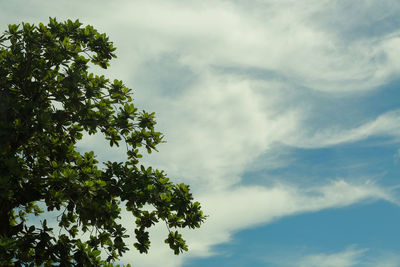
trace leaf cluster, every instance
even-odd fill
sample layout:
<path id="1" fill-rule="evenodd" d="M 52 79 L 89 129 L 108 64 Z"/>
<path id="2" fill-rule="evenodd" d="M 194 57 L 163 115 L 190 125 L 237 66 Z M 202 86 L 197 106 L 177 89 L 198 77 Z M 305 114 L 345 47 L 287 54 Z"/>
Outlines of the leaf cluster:
<path id="1" fill-rule="evenodd" d="M 59 265 L 63 266 L 80 265 L 87 266 L 111 263 L 128 251 L 126 228 L 119 223 L 122 202 L 136 218 L 135 227 L 136 240 L 134 247 L 144 254 L 150 248 L 149 228 L 159 221 L 165 222 L 170 232 L 165 241 L 177 255 L 188 247 L 175 228 L 198 228 L 205 218 L 199 203 L 194 201 L 188 185 L 172 183 L 164 172 L 140 165 L 141 147 L 151 154 L 163 140 L 163 135 L 155 130 L 155 114 L 138 110 L 132 102 L 132 91 L 119 80 L 112 80 L 88 72 L 90 63 L 107 69 L 111 59 L 116 57 L 113 45 L 105 34 L 99 32 L 91 26 L 83 26 L 78 20 L 61 22 L 51 18 L 48 24 L 33 25 L 26 23 L 19 25 L 10 25 L 0 40 L 0 265 Z M 101 169 L 93 151 L 82 153 L 77 151 L 76 144 L 82 138 L 84 133 L 93 134 L 102 133 L 111 146 L 125 144 L 127 160 L 122 162 L 107 161 Z M 41 225 L 29 225 L 28 215 L 40 216 L 42 212 L 41 206 L 50 211 L 58 211 L 58 234 L 43 220 Z M 81 235 L 86 233 L 88 237 L 86 241 L 81 240 Z M 101 250 L 107 254 L 106 258 L 101 258 Z"/>

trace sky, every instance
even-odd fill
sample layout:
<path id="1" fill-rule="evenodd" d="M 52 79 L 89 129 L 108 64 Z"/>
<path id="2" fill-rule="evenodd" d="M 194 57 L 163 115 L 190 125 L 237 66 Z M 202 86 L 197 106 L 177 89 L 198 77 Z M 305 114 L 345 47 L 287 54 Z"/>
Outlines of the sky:
<path id="1" fill-rule="evenodd" d="M 122 79 L 134 92 L 135 105 L 142 109 L 155 112 L 159 131 L 164 133 L 167 143 L 159 146 L 159 153 L 144 157 L 143 163 L 164 170 L 173 181 L 187 183 L 209 217 L 200 229 L 183 231 L 190 251 L 176 257 L 164 243 L 167 232 L 164 225 L 156 225 L 150 234 L 152 245 L 149 254 L 141 255 L 131 249 L 119 263 L 132 263 L 136 266 L 194 267 L 201 266 L 308 266 L 331 267 L 376 266 L 381 267 L 400 266 L 400 190 L 398 177 L 400 173 L 400 59 L 400 2 L 396 0 L 369 1 L 311 0 L 296 1 L 292 0 L 205 0 L 201 1 L 155 0 L 75 1 L 15 0 L 0 2 L 0 29 L 5 30 L 8 24 L 48 22 L 48 17 L 55 17 L 60 21 L 75 18 L 108 34 L 117 49 L 117 57 L 106 71 L 92 69 L 112 79 Z M 101 136 L 85 136 L 78 148 L 83 151 L 95 150 L 99 160 L 124 159 L 123 151 L 108 148 Z M 122 221 L 131 232 L 132 218 L 125 211 Z"/>

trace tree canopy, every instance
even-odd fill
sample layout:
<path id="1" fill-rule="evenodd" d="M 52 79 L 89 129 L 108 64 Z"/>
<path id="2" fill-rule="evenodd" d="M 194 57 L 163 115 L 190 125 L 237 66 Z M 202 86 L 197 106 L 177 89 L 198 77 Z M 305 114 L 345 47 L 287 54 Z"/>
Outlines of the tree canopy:
<path id="1" fill-rule="evenodd" d="M 132 102 L 132 90 L 126 87 L 122 81 L 109 79 L 89 72 L 89 66 L 97 65 L 105 69 L 109 66 L 109 61 L 115 57 L 115 49 L 107 36 L 91 26 L 83 26 L 78 20 L 61 22 L 51 18 L 49 23 L 12 25 L 0 37 L 0 265 L 58 265 L 62 266 L 79 265 L 89 266 L 112 263 L 128 250 L 126 227 L 135 228 L 134 247 L 142 253 L 148 252 L 150 245 L 149 228 L 158 222 L 165 222 L 169 232 L 165 241 L 176 254 L 188 249 L 177 228 L 198 228 L 205 218 L 199 203 L 194 201 L 188 185 L 172 183 L 164 172 L 140 165 L 139 160 L 144 152 L 151 153 L 163 140 L 163 135 L 154 128 L 156 123 L 154 113 L 140 112 Z M 104 135 L 110 146 L 121 146 L 126 152 L 126 160 L 121 162 L 116 161 L 98 162 L 93 151 L 79 152 L 76 143 L 82 139 L 84 133 Z M 122 205 L 137 219 L 134 224 L 126 226 L 119 223 Z M 56 232 L 42 214 L 45 210 L 58 212 Z M 41 222 L 35 225 L 28 220 L 37 215 Z"/>

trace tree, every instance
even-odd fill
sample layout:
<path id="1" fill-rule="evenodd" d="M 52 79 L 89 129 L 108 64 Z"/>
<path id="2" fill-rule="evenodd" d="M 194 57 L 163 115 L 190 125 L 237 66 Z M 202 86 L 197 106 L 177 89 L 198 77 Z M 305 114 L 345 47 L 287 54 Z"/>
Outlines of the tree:
<path id="1" fill-rule="evenodd" d="M 126 229 L 119 222 L 122 203 L 136 218 L 135 229 L 136 241 L 133 246 L 142 253 L 146 253 L 150 245 L 148 229 L 157 222 L 164 222 L 170 232 L 165 241 L 176 254 L 188 249 L 183 238 L 175 229 L 184 227 L 197 228 L 205 219 L 199 203 L 194 201 L 188 185 L 174 184 L 167 178 L 164 172 L 140 165 L 139 161 L 143 148 L 150 154 L 163 139 L 162 134 L 154 129 L 155 124 L 154 113 L 139 112 L 132 102 L 131 90 L 118 80 L 111 81 L 103 76 L 98 76 L 88 72 L 90 63 L 106 69 L 111 59 L 115 57 L 113 45 L 105 34 L 101 34 L 91 26 L 83 27 L 79 21 L 67 21 L 62 23 L 50 18 L 49 24 L 36 26 L 26 23 L 19 25 L 10 25 L 0 38 L 0 239 L 0 265 L 58 265 L 62 266 L 79 265 L 96 265 L 112 263 L 128 250 Z M 104 135 L 110 146 L 118 146 L 122 142 L 126 148 L 126 162 L 107 161 L 100 166 L 93 151 L 80 153 L 75 145 L 82 137 L 84 132 Z M 60 212 L 57 221 L 59 229 L 55 234 L 45 219 L 36 225 L 29 223 L 28 216 L 40 216 L 43 210 Z M 84 232 L 88 240 L 79 239 Z M 107 254 L 101 259 L 101 251 Z"/>

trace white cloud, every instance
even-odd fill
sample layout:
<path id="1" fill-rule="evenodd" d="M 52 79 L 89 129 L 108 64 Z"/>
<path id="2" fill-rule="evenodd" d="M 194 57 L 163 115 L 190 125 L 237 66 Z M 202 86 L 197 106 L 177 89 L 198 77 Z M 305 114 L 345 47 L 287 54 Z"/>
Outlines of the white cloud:
<path id="1" fill-rule="evenodd" d="M 357 249 L 350 247 L 344 251 L 337 253 L 328 254 L 324 253 L 309 255 L 304 257 L 295 264 L 300 267 L 350 267 L 354 266 L 359 263 L 360 263 L 360 259 L 367 250 L 363 249 Z"/>
<path id="2" fill-rule="evenodd" d="M 400 133 L 400 110 L 394 110 L 383 114 L 371 121 L 350 129 L 332 128 L 316 129 L 318 130 L 313 129 L 316 133 L 304 132 L 297 136 L 293 136 L 284 142 L 293 146 L 310 148 L 325 147 L 346 143 L 356 142 L 370 137 L 377 136 L 391 137 L 399 141 Z"/>
<path id="3" fill-rule="evenodd" d="M 325 185 L 301 189 L 294 185 L 278 184 L 272 187 L 250 186 L 241 186 L 217 192 L 207 193 L 197 196 L 204 207 L 205 213 L 210 216 L 200 229 L 181 231 L 188 242 L 189 252 L 177 258 L 163 242 L 167 234 L 165 226 L 161 224 L 151 231 L 152 246 L 149 255 L 140 256 L 136 253 L 130 253 L 124 258 L 124 262 L 129 262 L 130 260 L 140 266 L 158 266 L 162 263 L 169 264 L 168 266 L 184 266 L 185 260 L 191 257 L 204 257 L 214 255 L 212 247 L 218 244 L 230 241 L 234 233 L 247 228 L 269 223 L 284 217 L 302 213 L 315 212 L 325 209 L 342 207 L 368 200 L 385 200 L 398 203 L 390 191 L 368 181 L 359 184 L 351 183 L 341 180 L 337 180 Z M 332 260 L 340 256 L 346 255 L 350 260 L 352 253 L 347 252 L 331 256 L 332 262 L 341 262 Z M 308 261 L 321 259 L 323 255 L 316 257 L 310 257 Z M 123 220 L 127 223 L 132 220 L 126 215 Z M 324 266 L 341 266 L 339 265 L 320 265 Z"/>
<path id="4" fill-rule="evenodd" d="M 397 38 L 391 34 L 385 37 L 355 40 L 350 43 L 344 40 L 329 28 L 322 28 L 312 18 L 316 13 L 329 11 L 332 6 L 331 1 L 305 1 L 299 2 L 285 1 L 279 2 L 267 1 L 261 9 L 254 9 L 249 5 L 243 6 L 226 1 L 214 1 L 212 5 L 206 2 L 191 2 L 184 5 L 180 1 L 154 2 L 125 2 L 123 9 L 115 8 L 114 12 L 119 17 L 111 23 L 120 27 L 122 36 L 117 33 L 117 39 L 126 39 L 127 32 L 133 37 L 140 37 L 140 42 L 123 44 L 124 54 L 129 54 L 137 63 L 165 52 L 174 52 L 179 54 L 182 62 L 198 70 L 203 70 L 215 65 L 230 66 L 253 67 L 279 72 L 300 84 L 319 90 L 334 92 L 349 92 L 372 89 L 382 84 L 398 72 L 398 68 L 384 60 L 393 56 L 391 43 Z"/>
<path id="5" fill-rule="evenodd" d="M 266 99 L 255 90 L 258 85 L 245 80 L 231 79 L 216 79 L 212 76 L 203 83 L 197 85 L 186 92 L 174 102 L 163 102 L 157 117 L 162 123 L 161 130 L 167 133 L 167 144 L 161 147 L 160 152 L 150 157 L 152 162 L 159 164 L 175 176 L 183 177 L 196 186 L 207 186 L 206 190 L 220 190 L 238 182 L 239 175 L 243 172 L 247 165 L 267 149 L 271 144 L 294 130 L 297 125 L 296 121 L 298 116 L 295 109 L 283 111 L 280 115 L 273 107 L 274 94 L 271 90 L 271 99 Z M 266 90 L 276 85 L 263 84 Z"/>
<path id="6" fill-rule="evenodd" d="M 385 251 L 378 254 L 378 255 L 374 257 L 370 257 L 369 259 L 364 260 L 365 264 L 365 266 L 370 267 L 396 267 L 400 266 L 400 256 L 396 253 L 389 251 Z"/>
<path id="7" fill-rule="evenodd" d="M 302 251 L 303 255 L 299 253 L 292 253 L 289 255 L 282 254 L 281 257 L 268 257 L 264 260 L 269 263 L 273 263 L 277 266 L 288 266 L 311 267 L 353 267 L 357 266 L 372 267 L 392 267 L 399 266 L 400 262 L 400 257 L 395 253 L 388 251 L 371 251 L 371 249 L 365 248 L 358 248 L 358 246 L 352 245 L 341 251 L 337 252 L 327 252 L 309 253 Z M 295 254 L 299 256 L 292 256 Z"/>
<path id="8" fill-rule="evenodd" d="M 228 241 L 234 232 L 261 224 L 268 223 L 274 220 L 287 216 L 308 212 L 315 212 L 324 209 L 347 206 L 368 199 L 372 200 L 381 199 L 396 202 L 389 191 L 371 183 L 366 182 L 363 184 L 353 184 L 342 180 L 338 180 L 326 185 L 301 190 L 298 186 L 278 184 L 270 187 L 252 186 L 242 186 L 221 191 L 216 194 L 212 193 L 199 196 L 206 212 L 210 216 L 203 228 L 193 234 L 197 235 L 193 242 L 199 242 L 211 245 Z"/>

